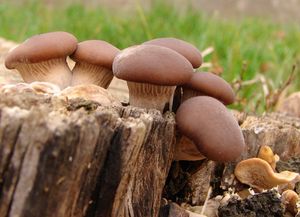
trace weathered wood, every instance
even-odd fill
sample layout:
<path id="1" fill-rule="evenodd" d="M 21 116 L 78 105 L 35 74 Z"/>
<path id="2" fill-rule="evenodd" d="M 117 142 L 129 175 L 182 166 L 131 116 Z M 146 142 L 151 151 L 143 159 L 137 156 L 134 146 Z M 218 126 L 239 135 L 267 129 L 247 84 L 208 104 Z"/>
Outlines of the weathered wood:
<path id="1" fill-rule="evenodd" d="M 159 112 L 151 111 L 146 112 L 140 109 L 128 107 L 103 107 L 93 102 L 78 100 L 69 101 L 55 97 L 37 95 L 31 92 L 22 93 L 17 91 L 0 94 L 0 216 L 6 217 L 15 216 L 25 217 L 44 216 L 125 216 L 158 216 L 162 191 L 171 163 L 175 138 L 175 125 L 173 115 L 169 113 L 162 116 Z"/>
<path id="2" fill-rule="evenodd" d="M 179 203 L 186 202 L 194 206 L 198 205 L 202 205 L 207 195 L 209 184 L 213 189 L 211 197 L 218 195 L 222 195 L 223 191 L 232 190 L 241 190 L 247 186 L 242 185 L 235 179 L 234 172 L 235 165 L 241 160 L 256 156 L 260 147 L 264 145 L 270 146 L 275 153 L 280 156 L 280 160 L 277 164 L 277 171 L 288 170 L 296 172 L 300 172 L 300 118 L 291 117 L 276 113 L 265 114 L 260 116 L 236 112 L 235 115 L 242 129 L 245 140 L 246 147 L 242 155 L 234 162 L 223 164 L 213 162 L 205 160 L 193 162 L 185 162 L 173 163 L 164 191 L 164 197 L 170 199 Z"/>

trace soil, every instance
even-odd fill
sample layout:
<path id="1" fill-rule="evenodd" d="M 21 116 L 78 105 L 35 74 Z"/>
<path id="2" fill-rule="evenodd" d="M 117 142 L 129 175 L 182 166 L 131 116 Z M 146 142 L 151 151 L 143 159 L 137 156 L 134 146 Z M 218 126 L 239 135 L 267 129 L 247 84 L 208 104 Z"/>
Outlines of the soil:
<path id="1" fill-rule="evenodd" d="M 251 196 L 243 200 L 238 199 L 234 197 L 229 200 L 227 204 L 219 208 L 219 217 L 229 217 L 227 216 L 236 217 L 283 217 L 284 209 L 278 196 L 277 191 L 270 191 Z"/>

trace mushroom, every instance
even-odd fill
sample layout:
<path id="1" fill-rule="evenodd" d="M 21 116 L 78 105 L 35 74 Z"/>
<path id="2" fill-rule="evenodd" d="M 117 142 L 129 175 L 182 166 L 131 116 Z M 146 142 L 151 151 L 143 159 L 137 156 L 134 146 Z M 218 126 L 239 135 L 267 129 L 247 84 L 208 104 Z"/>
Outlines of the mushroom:
<path id="1" fill-rule="evenodd" d="M 73 75 L 72 80 L 72 86 L 83 84 L 93 84 L 98 85 L 104 88 L 107 88 L 111 82 L 113 78 L 112 67 L 113 60 L 117 54 L 120 50 L 107 42 L 100 40 L 89 40 L 78 43 L 77 50 L 69 57 L 76 62 L 75 66 L 72 70 Z"/>
<path id="2" fill-rule="evenodd" d="M 210 96 L 215 98 L 222 102 L 223 104 L 228 105 L 234 102 L 235 98 L 235 96 L 234 92 L 229 83 L 228 84 L 225 80 L 218 76 L 212 73 L 208 72 L 198 72 L 193 74 L 191 80 L 182 86 L 183 90 L 182 101 L 184 101 L 192 97 L 204 95 Z"/>
<path id="3" fill-rule="evenodd" d="M 296 215 L 298 211 L 297 206 L 297 202 L 299 201 L 299 197 L 297 193 L 295 191 L 291 190 L 285 190 L 282 194 L 281 196 L 281 200 L 282 202 L 285 206 L 287 211 L 291 213 L 294 217 Z"/>
<path id="4" fill-rule="evenodd" d="M 176 144 L 175 147 L 174 160 L 178 161 L 181 160 L 193 161 L 202 160 L 206 158 L 207 157 L 203 156 L 197 148 L 197 147 L 190 139 L 185 136 L 182 136 Z"/>
<path id="5" fill-rule="evenodd" d="M 74 52 L 77 46 L 77 39 L 72 34 L 65 32 L 51 32 L 33 36 L 11 51 L 9 53 L 5 60 L 5 66 L 9 69 L 17 69 L 25 82 L 30 83 L 34 81 L 44 81 L 56 84 L 62 89 L 70 85 L 72 74 L 66 62 L 66 57 Z"/>
<path id="6" fill-rule="evenodd" d="M 178 109 L 176 115 L 176 121 L 179 131 L 185 136 L 192 140 L 200 152 L 206 157 L 211 160 L 222 162 L 232 161 L 240 156 L 245 147 L 245 144 L 242 132 L 237 122 L 231 113 L 227 111 L 226 107 L 216 99 L 208 96 L 197 96 L 189 99 L 183 102 Z"/>
<path id="7" fill-rule="evenodd" d="M 176 38 L 172 38 L 168 37 L 170 38 L 161 38 L 153 39 L 143 43 L 143 44 L 150 45 L 154 45 L 166 47 L 171 49 L 177 52 L 183 56 L 192 64 L 193 68 L 197 68 L 201 66 L 202 62 L 202 56 L 200 51 L 193 45 L 185 41 Z"/>
<path id="8" fill-rule="evenodd" d="M 257 156 L 257 157 L 262 159 L 269 163 L 273 170 L 275 171 L 276 166 L 276 162 L 279 160 L 279 156 L 273 153 L 272 149 L 268 146 L 265 145 L 260 147 L 259 152 Z"/>
<path id="9" fill-rule="evenodd" d="M 279 173 L 275 173 L 269 163 L 259 158 L 251 158 L 242 161 L 237 164 L 234 173 L 237 179 L 242 183 L 246 184 L 259 190 L 270 189 L 276 186 L 289 183 L 294 181 L 295 179 L 299 179 L 299 174 L 294 172 L 287 171 L 283 171 Z"/>
<path id="10" fill-rule="evenodd" d="M 126 80 L 129 90 L 129 99 L 130 105 L 149 109 L 150 108 L 156 109 L 162 112 L 170 100 L 177 85 L 181 85 L 187 82 L 193 74 L 193 68 L 189 61 L 181 55 L 171 49 L 159 46 L 151 45 L 140 45 L 128 48 L 120 52 L 115 58 L 113 64 L 113 72 L 116 77 L 120 79 Z"/>
<path id="11" fill-rule="evenodd" d="M 58 95 L 60 97 L 65 97 L 68 99 L 82 98 L 87 100 L 91 100 L 99 103 L 100 104 L 105 106 L 110 105 L 121 106 L 121 102 L 105 89 L 99 86 L 92 84 L 85 84 L 83 85 L 78 85 L 70 87 L 67 88 L 61 91 Z"/>

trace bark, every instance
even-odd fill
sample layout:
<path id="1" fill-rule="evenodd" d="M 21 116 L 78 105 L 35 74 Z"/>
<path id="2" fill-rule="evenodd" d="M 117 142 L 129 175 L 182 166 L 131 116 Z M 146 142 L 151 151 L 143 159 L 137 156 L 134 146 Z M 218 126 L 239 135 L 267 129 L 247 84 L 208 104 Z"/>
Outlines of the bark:
<path id="1" fill-rule="evenodd" d="M 172 161 L 175 138 L 175 122 L 172 114 L 168 113 L 163 116 L 157 111 L 145 111 L 140 109 L 128 107 L 104 107 L 93 102 L 76 99 L 72 101 L 44 95 L 37 95 L 33 93 L 14 91 L 0 94 L 0 216 L 7 217 L 18 216 L 22 217 L 47 216 L 119 216 L 158 216 L 163 188 Z"/>
<path id="2" fill-rule="evenodd" d="M 234 179 L 233 170 L 237 162 L 243 159 L 256 156 L 259 147 L 263 145 L 269 145 L 282 160 L 278 164 L 278 170 L 289 169 L 299 172 L 300 140 L 300 119 L 285 116 L 275 113 L 259 116 L 236 113 L 237 118 L 243 131 L 247 147 L 241 157 L 235 162 L 224 164 L 220 164 L 207 160 L 192 162 L 174 162 L 170 171 L 176 140 L 175 122 L 173 113 L 161 114 L 154 110 L 147 111 L 131 107 L 104 107 L 94 102 L 77 99 L 69 101 L 58 97 L 35 94 L 29 91 L 19 92 L 15 89 L 0 94 L 0 216 L 79 216 L 93 217 L 98 216 L 159 216 L 162 195 L 168 199 L 179 203 L 184 202 L 193 205 L 203 205 L 210 185 L 214 188 L 211 197 L 221 194 L 230 188 L 236 189 L 246 187 L 241 185 Z"/>
<path id="3" fill-rule="evenodd" d="M 280 158 L 276 168 L 278 172 L 288 170 L 300 173 L 300 118 L 288 116 L 278 113 L 273 113 L 265 114 L 260 116 L 243 113 L 235 112 L 235 116 L 241 127 L 245 139 L 246 147 L 240 158 L 234 162 L 223 164 L 218 163 L 207 160 L 192 162 L 173 162 L 164 191 L 164 197 L 178 203 L 188 203 L 193 206 L 198 206 L 203 204 L 207 195 L 210 185 L 213 189 L 211 196 L 223 195 L 224 191 L 232 190 L 237 191 L 247 188 L 247 186 L 243 185 L 237 181 L 234 175 L 234 169 L 236 164 L 241 160 L 256 156 L 261 145 L 268 145 Z"/>

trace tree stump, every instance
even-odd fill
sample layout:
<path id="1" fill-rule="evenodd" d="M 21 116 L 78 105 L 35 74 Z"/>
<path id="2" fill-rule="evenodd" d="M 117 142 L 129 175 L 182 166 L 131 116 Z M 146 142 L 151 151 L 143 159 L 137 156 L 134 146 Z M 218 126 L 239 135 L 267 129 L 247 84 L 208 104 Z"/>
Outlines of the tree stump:
<path id="1" fill-rule="evenodd" d="M 273 151 L 281 158 L 277 165 L 276 170 L 279 172 L 286 170 L 292 171 L 300 173 L 300 118 L 288 116 L 278 113 L 270 113 L 262 115 L 258 115 L 234 112 L 235 116 L 241 127 L 245 139 L 246 147 L 240 158 L 233 162 L 223 164 L 206 160 L 191 162 L 184 161 L 180 162 L 173 162 L 164 191 L 164 197 L 180 204 L 187 203 L 193 206 L 202 206 L 205 200 L 211 185 L 213 189 L 211 196 L 223 195 L 223 192 L 230 190 L 238 191 L 247 187 L 238 182 L 234 175 L 234 169 L 237 163 L 241 160 L 257 156 L 258 151 L 261 146 L 266 145 L 270 146 Z"/>
<path id="2" fill-rule="evenodd" d="M 276 113 L 259 116 L 236 113 L 236 117 L 243 131 L 247 147 L 241 157 L 235 162 L 224 164 L 220 164 L 207 160 L 192 162 L 174 162 L 170 171 L 177 135 L 175 127 L 174 114 L 168 113 L 162 115 L 156 110 L 146 110 L 130 107 L 106 107 L 94 102 L 81 99 L 70 100 L 56 96 L 37 94 L 30 91 L 13 90 L 0 93 L 0 217 L 51 216 L 106 217 L 112 216 L 123 217 L 135 216 L 154 217 L 158 216 L 165 217 L 162 213 L 174 213 L 165 209 L 160 209 L 162 196 L 177 203 L 185 202 L 195 205 L 202 205 L 207 194 L 210 185 L 214 188 L 212 196 L 220 194 L 230 188 L 238 189 L 239 185 L 233 174 L 233 170 L 237 162 L 243 159 L 256 156 L 259 147 L 263 145 L 269 145 L 280 158 L 278 170 L 287 169 L 299 172 L 300 158 L 300 119 L 281 115 Z"/>
<path id="3" fill-rule="evenodd" d="M 159 212 L 163 187 L 172 161 L 175 138 L 175 121 L 172 113 L 167 113 L 162 116 L 158 111 L 152 110 L 146 111 L 142 109 L 127 107 L 104 107 L 94 102 L 80 99 L 68 100 L 53 96 L 36 94 L 32 92 L 20 92 L 16 91 L 0 93 L 0 217 L 47 217 L 51 216 L 56 217 L 66 216 L 91 217 L 98 216 L 102 217 L 157 216 Z"/>

